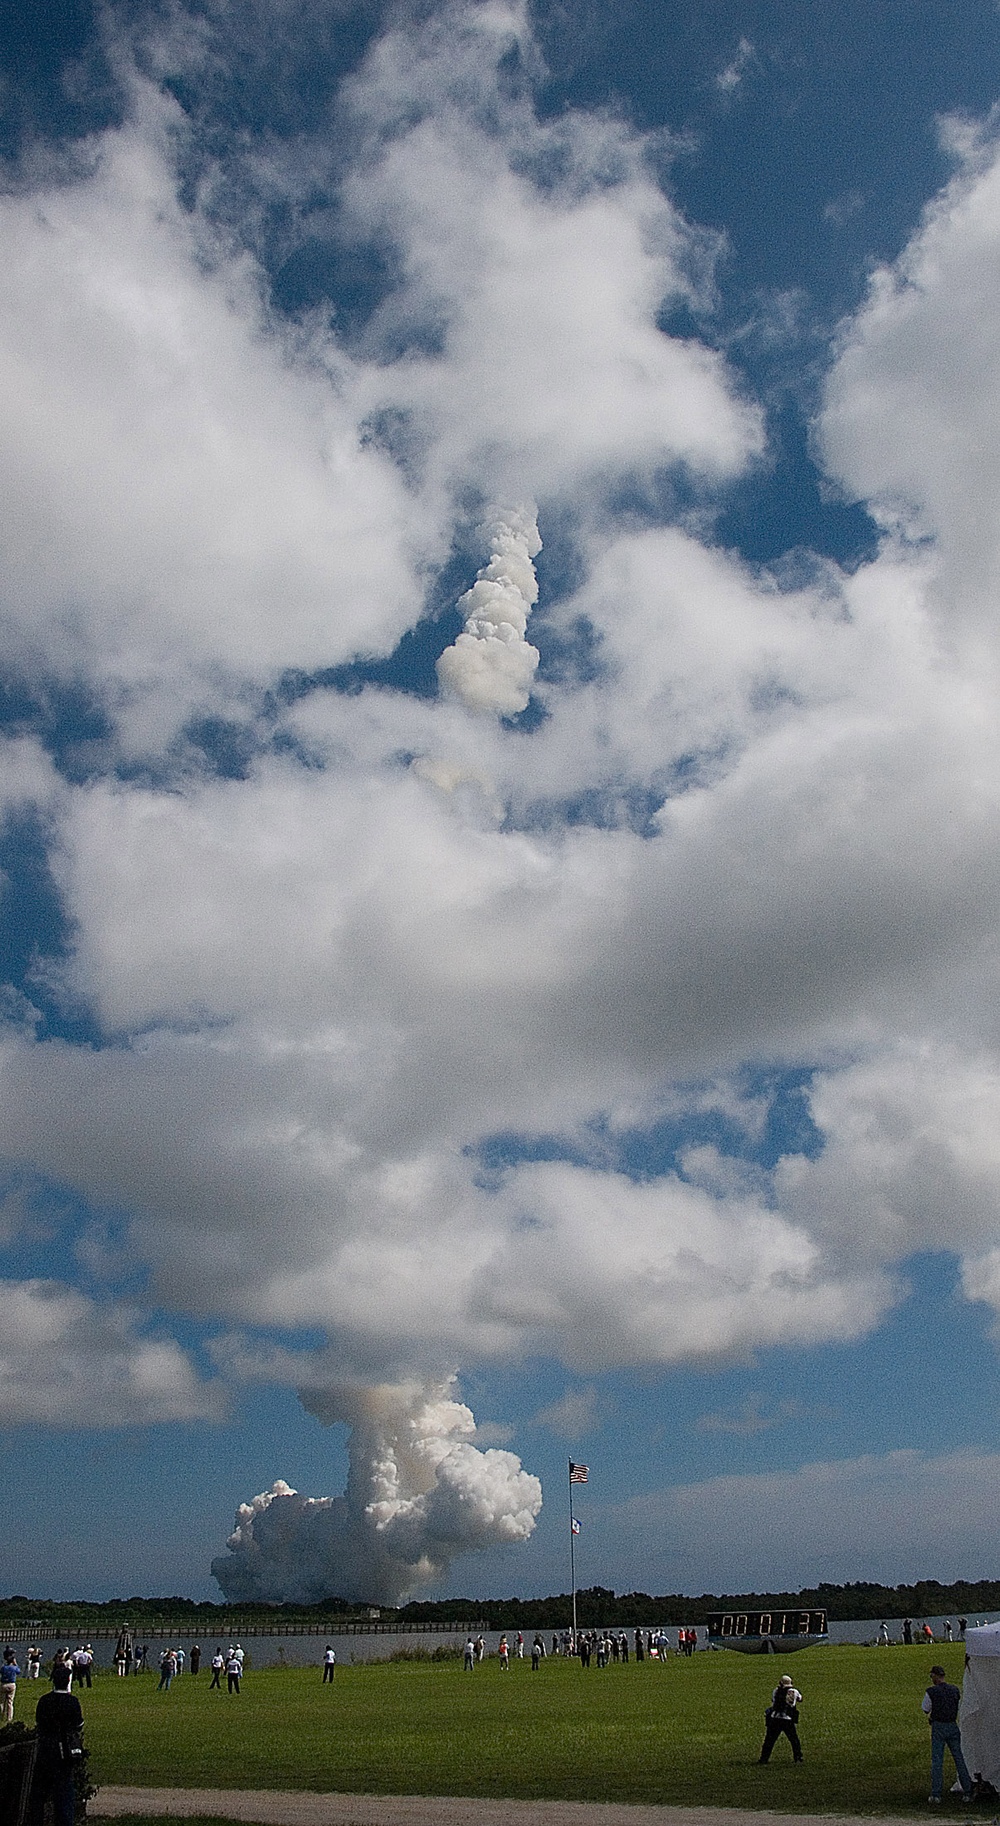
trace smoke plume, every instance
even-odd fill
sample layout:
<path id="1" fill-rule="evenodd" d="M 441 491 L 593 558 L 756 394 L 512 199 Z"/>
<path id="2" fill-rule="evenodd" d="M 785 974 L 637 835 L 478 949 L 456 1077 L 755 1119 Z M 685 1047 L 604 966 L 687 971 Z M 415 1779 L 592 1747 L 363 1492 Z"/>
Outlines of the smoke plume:
<path id="1" fill-rule="evenodd" d="M 528 617 L 539 593 L 532 560 L 542 548 L 534 508 L 527 506 L 496 518 L 487 528 L 492 556 L 458 604 L 465 614 L 465 629 L 436 662 L 441 686 L 473 710 L 513 715 L 526 709 L 540 654 L 525 638 Z"/>
<path id="2" fill-rule="evenodd" d="M 282 1480 L 238 1509 L 227 1553 L 212 1562 L 212 1572 L 228 1600 L 312 1603 L 333 1596 L 395 1605 L 418 1586 L 443 1574 L 457 1555 L 529 1539 L 542 1503 L 541 1485 L 510 1451 L 474 1447 L 475 1421 L 469 1408 L 451 1398 L 451 1382 L 408 1382 L 370 1387 L 340 1386 L 302 1391 L 303 1403 L 326 1424 L 348 1424 L 350 1466 L 345 1496 L 313 1498 L 302 1496 Z"/>

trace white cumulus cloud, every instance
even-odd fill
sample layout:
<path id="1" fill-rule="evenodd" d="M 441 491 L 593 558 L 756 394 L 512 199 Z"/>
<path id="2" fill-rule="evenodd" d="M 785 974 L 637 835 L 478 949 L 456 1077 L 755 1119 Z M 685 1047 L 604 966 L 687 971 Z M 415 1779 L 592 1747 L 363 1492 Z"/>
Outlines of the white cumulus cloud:
<path id="1" fill-rule="evenodd" d="M 51 1280 L 0 1281 L 0 1420 L 7 1425 L 32 1423 L 55 1427 L 125 1426 L 221 1418 L 225 1403 L 220 1383 L 201 1379 L 187 1354 L 170 1338 L 143 1337 L 138 1330 L 140 1315 L 131 1309 L 110 1303 L 101 1305 L 72 1288 Z"/>

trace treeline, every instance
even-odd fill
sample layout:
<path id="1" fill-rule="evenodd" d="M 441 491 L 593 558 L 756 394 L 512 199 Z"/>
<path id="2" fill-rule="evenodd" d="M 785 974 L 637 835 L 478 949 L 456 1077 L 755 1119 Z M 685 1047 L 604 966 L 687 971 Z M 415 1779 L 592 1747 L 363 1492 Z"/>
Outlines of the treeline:
<path id="1" fill-rule="evenodd" d="M 836 1585 L 827 1583 L 795 1592 L 685 1595 L 636 1592 L 621 1595 L 597 1585 L 577 1592 L 577 1619 L 582 1628 L 602 1623 L 628 1627 L 653 1622 L 676 1625 L 705 1623 L 711 1612 L 825 1609 L 830 1620 L 847 1621 L 971 1615 L 1000 1610 L 1000 1581 L 961 1581 L 948 1585 L 932 1580 L 893 1587 L 864 1582 Z M 571 1595 L 567 1593 L 538 1600 L 455 1600 L 410 1603 L 399 1613 L 402 1619 L 427 1622 L 464 1621 L 476 1613 L 489 1628 L 564 1628 L 571 1614 Z"/>
<path id="2" fill-rule="evenodd" d="M 89 1620 L 93 1627 L 112 1627 L 125 1620 L 136 1626 L 162 1618 L 225 1630 L 239 1621 L 248 1626 L 314 1624 L 328 1618 L 339 1623 L 378 1618 L 383 1626 L 476 1622 L 489 1629 L 562 1629 L 570 1622 L 572 1606 L 569 1592 L 538 1599 L 456 1599 L 412 1602 L 399 1609 L 362 1605 L 335 1597 L 314 1605 L 234 1605 L 199 1602 L 180 1597 L 115 1599 L 104 1603 L 73 1602 L 59 1603 L 19 1596 L 0 1600 L 0 1624 L 28 1620 L 57 1625 Z M 1000 1609 L 1000 1581 L 961 1581 L 947 1585 L 930 1580 L 892 1587 L 867 1582 L 824 1584 L 794 1592 L 684 1595 L 635 1592 L 620 1594 L 596 1585 L 577 1592 L 577 1617 L 580 1628 L 598 1625 L 703 1624 L 712 1611 L 825 1609 L 833 1621 L 972 1616 Z"/>

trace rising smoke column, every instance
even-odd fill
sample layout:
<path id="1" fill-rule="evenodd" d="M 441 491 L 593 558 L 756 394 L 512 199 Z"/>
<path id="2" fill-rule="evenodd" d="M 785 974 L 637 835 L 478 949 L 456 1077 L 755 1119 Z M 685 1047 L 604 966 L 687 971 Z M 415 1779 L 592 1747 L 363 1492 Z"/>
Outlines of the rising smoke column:
<path id="1" fill-rule="evenodd" d="M 421 1583 L 440 1576 L 458 1555 L 529 1539 L 542 1503 L 541 1485 L 510 1451 L 474 1447 L 475 1421 L 470 1409 L 450 1397 L 452 1382 L 407 1382 L 369 1387 L 338 1385 L 301 1391 L 304 1404 L 326 1424 L 348 1424 L 350 1468 L 344 1497 L 304 1498 L 282 1480 L 238 1509 L 228 1554 L 213 1560 L 212 1571 L 227 1600 L 311 1603 L 334 1596 L 396 1605 Z"/>
<path id="2" fill-rule="evenodd" d="M 440 686 L 474 710 L 513 716 L 526 708 L 540 654 L 525 638 L 528 617 L 539 593 L 533 562 L 542 546 L 533 506 L 496 516 L 484 529 L 490 543 L 491 557 L 478 574 L 475 584 L 460 598 L 459 605 L 465 616 L 465 629 L 436 662 Z"/>

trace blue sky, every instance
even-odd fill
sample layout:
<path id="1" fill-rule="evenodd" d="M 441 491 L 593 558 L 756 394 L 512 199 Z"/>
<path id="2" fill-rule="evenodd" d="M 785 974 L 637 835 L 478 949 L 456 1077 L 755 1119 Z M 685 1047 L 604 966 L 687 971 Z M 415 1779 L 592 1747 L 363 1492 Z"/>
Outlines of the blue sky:
<path id="1" fill-rule="evenodd" d="M 169 1591 L 234 1596 L 547 1593 L 566 1584 L 566 1457 L 586 1460 L 580 1582 L 657 1591 L 985 1574 L 995 1550 L 1000 1070 L 997 992 L 1000 394 L 1000 23 L 994 4 L 467 4 L 163 3 L 8 14 L 0 36 L 2 123 L 0 734 L 0 1425 L 13 1504 L 10 1589 L 57 1596 Z"/>

